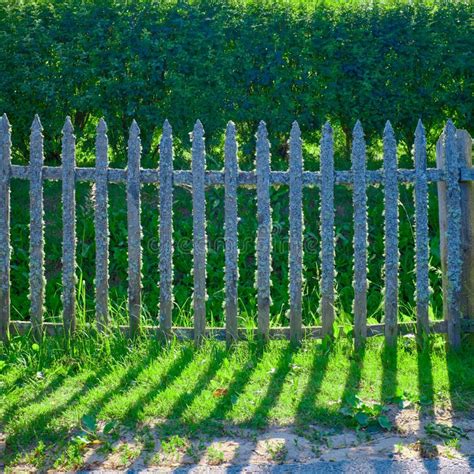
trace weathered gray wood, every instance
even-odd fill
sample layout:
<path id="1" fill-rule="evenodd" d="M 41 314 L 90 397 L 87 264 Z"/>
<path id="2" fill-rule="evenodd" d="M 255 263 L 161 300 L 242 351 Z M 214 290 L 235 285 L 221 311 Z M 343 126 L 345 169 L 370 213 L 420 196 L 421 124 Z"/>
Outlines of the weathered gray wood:
<path id="1" fill-rule="evenodd" d="M 224 176 L 225 180 L 225 299 L 226 333 L 227 343 L 229 344 L 237 340 L 238 334 L 238 221 L 237 183 L 238 169 L 237 147 L 235 126 L 233 122 L 229 122 L 226 129 L 225 150 L 225 172 Z"/>
<path id="2" fill-rule="evenodd" d="M 384 130 L 383 142 L 384 156 L 384 188 L 385 210 L 385 293 L 384 305 L 385 321 L 385 339 L 387 344 L 392 346 L 396 343 L 397 333 L 398 299 L 398 274 L 399 260 L 398 237 L 398 199 L 397 160 L 397 148 L 393 128 L 388 120 Z"/>
<path id="3" fill-rule="evenodd" d="M 133 120 L 130 130 L 128 144 L 127 188 L 127 212 L 128 234 L 128 299 L 129 313 L 130 335 L 132 337 L 138 334 L 140 327 L 141 305 L 141 240 L 140 203 L 140 165 L 141 147 L 140 132 L 137 122 Z"/>
<path id="4" fill-rule="evenodd" d="M 474 319 L 474 182 L 461 182 L 461 227 L 462 231 L 461 236 L 461 257 L 462 265 L 461 284 L 460 305 L 461 317 Z M 458 150 L 460 161 L 460 166 L 465 166 L 472 169 L 472 139 L 467 131 L 457 129 L 457 138 Z"/>
<path id="5" fill-rule="evenodd" d="M 289 254 L 289 278 L 290 314 L 290 338 L 292 342 L 300 343 L 302 335 L 302 271 L 303 249 L 302 241 L 303 237 L 303 211 L 302 207 L 303 191 L 302 180 L 303 166 L 301 131 L 296 120 L 292 126 L 289 144 L 289 168 L 290 174 L 289 197 L 289 219 L 290 231 Z"/>
<path id="6" fill-rule="evenodd" d="M 168 120 L 165 120 L 163 127 L 163 132 L 160 144 L 160 188 L 159 192 L 160 206 L 160 225 L 159 229 L 160 245 L 160 258 L 159 262 L 160 282 L 160 326 L 164 334 L 168 336 L 170 332 L 172 324 L 173 290 L 172 292 L 173 268 L 172 264 L 173 248 L 172 236 L 173 228 L 173 153 L 172 130 Z"/>
<path id="7" fill-rule="evenodd" d="M 367 333 L 367 207 L 366 184 L 366 150 L 363 130 L 360 121 L 357 121 L 353 133 L 352 157 L 353 189 L 354 225 L 354 327 L 355 347 L 360 348 L 364 344 Z"/>
<path id="8" fill-rule="evenodd" d="M 415 197 L 415 228 L 416 268 L 416 300 L 417 326 L 419 334 L 428 333 L 430 329 L 428 307 L 429 309 L 429 247 L 428 224 L 428 191 L 427 168 L 426 142 L 425 131 L 420 119 L 415 132 L 414 157 L 416 178 L 414 187 Z"/>
<path id="9" fill-rule="evenodd" d="M 42 336 L 42 328 L 45 297 L 44 246 L 44 220 L 43 197 L 42 168 L 44 160 L 42 126 L 38 115 L 36 115 L 32 124 L 30 140 L 30 249 L 29 266 L 30 288 L 30 317 L 32 324 L 33 335 L 39 341 Z"/>
<path id="10" fill-rule="evenodd" d="M 460 297 L 462 264 L 461 259 L 461 193 L 459 179 L 459 160 L 456 139 L 456 129 L 450 119 L 446 125 L 442 136 L 437 145 L 437 165 L 445 170 L 445 182 L 438 184 L 438 190 L 440 225 L 440 245 L 443 274 L 443 309 L 448 331 L 448 340 L 451 348 L 456 349 L 460 347 L 461 338 L 460 327 Z"/>
<path id="11" fill-rule="evenodd" d="M 188 170 L 174 170 L 173 175 L 173 182 L 174 186 L 192 187 L 192 172 Z M 252 188 L 256 187 L 257 180 L 256 171 L 239 171 L 238 178 L 238 185 Z M 205 172 L 205 186 L 224 186 L 224 172 L 213 170 Z M 321 186 L 322 177 L 320 171 L 303 171 L 303 187 Z M 140 182 L 146 184 L 159 184 L 159 169 L 140 169 Z M 270 185 L 289 185 L 289 171 L 270 171 Z M 95 182 L 95 169 L 90 167 L 84 168 L 76 167 L 76 181 Z M 110 168 L 108 172 L 108 181 L 112 183 L 125 183 L 127 176 L 126 169 Z M 335 170 L 335 184 L 352 186 L 353 182 L 351 171 Z M 383 183 L 383 170 L 366 170 L 366 185 L 374 185 Z M 44 166 L 43 171 L 43 179 L 48 180 L 62 180 L 61 167 Z M 414 169 L 399 169 L 397 173 L 398 181 L 402 183 L 414 183 L 416 179 L 416 173 Z M 29 180 L 29 166 L 13 165 L 10 166 L 12 178 Z M 427 173 L 428 182 L 438 182 L 443 180 L 442 171 L 436 168 L 428 168 Z M 474 180 L 474 169 L 462 168 L 461 173 L 461 181 L 467 181 Z"/>
<path id="12" fill-rule="evenodd" d="M 99 331 L 104 331 L 108 326 L 108 308 L 109 274 L 108 267 L 109 261 L 108 194 L 107 174 L 108 166 L 108 146 L 107 127 L 104 119 L 100 119 L 96 132 L 96 169 L 95 192 L 95 231 L 96 253 L 96 277 L 95 281 L 96 291 L 96 313 L 97 327 Z"/>
<path id="13" fill-rule="evenodd" d="M 322 329 L 323 335 L 333 335 L 333 328 L 335 319 L 334 296 L 335 272 L 335 265 L 334 261 L 335 257 L 334 212 L 334 162 L 333 139 L 333 130 L 328 122 L 323 126 L 321 144 L 321 209 L 320 213 L 321 227 L 321 306 L 320 310 L 322 321 Z"/>
<path id="14" fill-rule="evenodd" d="M 257 238 L 257 273 L 258 327 L 259 335 L 264 339 L 268 339 L 269 329 L 269 320 L 271 299 L 270 286 L 271 256 L 271 229 L 272 227 L 270 205 L 270 146 L 265 122 L 261 121 L 257 129 L 256 158 L 257 198 L 257 219 L 258 223 Z"/>
<path id="15" fill-rule="evenodd" d="M 172 327 L 171 332 L 171 337 L 175 337 L 179 340 L 188 340 L 194 338 L 194 329 L 191 327 Z M 15 320 L 10 322 L 10 334 L 28 334 L 31 330 L 31 321 L 19 321 Z M 269 337 L 276 339 L 289 339 L 290 335 L 290 327 L 272 327 L 269 331 Z M 44 322 L 44 332 L 49 335 L 60 335 L 64 333 L 64 328 L 62 324 L 56 323 Z M 214 338 L 217 340 L 226 340 L 226 328 L 207 328 L 205 332 L 205 336 Z M 323 337 L 321 327 L 313 326 L 304 326 L 303 331 L 304 337 L 317 339 Z M 373 324 L 367 326 L 367 337 L 382 336 L 384 333 L 384 324 Z M 447 330 L 445 321 L 430 321 L 430 332 L 438 334 L 445 334 Z M 414 334 L 416 327 L 416 323 L 410 322 L 403 322 L 399 324 L 399 334 L 402 335 Z M 249 336 L 253 338 L 258 331 L 254 329 L 239 328 L 238 333 L 238 338 L 245 341 Z M 466 320 L 462 320 L 461 325 L 464 332 L 474 333 L 474 321 Z M 143 333 L 154 333 L 159 335 L 161 332 L 160 326 L 142 326 Z M 123 334 L 127 334 L 129 330 L 129 326 L 120 325 L 112 328 Z M 86 322 L 85 328 L 86 330 L 92 326 Z M 344 330 L 344 327 L 340 327 L 339 330 Z"/>
<path id="16" fill-rule="evenodd" d="M 10 214 L 10 187 L 11 165 L 11 126 L 5 113 L 0 120 L 0 340 L 7 341 L 9 336 L 10 320 Z"/>
<path id="17" fill-rule="evenodd" d="M 63 208 L 62 212 L 63 222 L 62 283 L 63 320 L 66 334 L 71 335 L 75 332 L 76 326 L 76 243 L 75 226 L 76 222 L 75 197 L 75 137 L 73 133 L 73 126 L 69 116 L 67 117 L 62 132 L 62 198 Z"/>
<path id="18" fill-rule="evenodd" d="M 192 168 L 193 186 L 192 190 L 193 212 L 193 251 L 194 267 L 193 271 L 194 281 L 194 292 L 193 296 L 194 314 L 194 335 L 195 343 L 199 344 L 204 336 L 206 321 L 206 227 L 205 178 L 205 152 L 204 129 L 199 119 L 195 125 L 192 137 Z"/>

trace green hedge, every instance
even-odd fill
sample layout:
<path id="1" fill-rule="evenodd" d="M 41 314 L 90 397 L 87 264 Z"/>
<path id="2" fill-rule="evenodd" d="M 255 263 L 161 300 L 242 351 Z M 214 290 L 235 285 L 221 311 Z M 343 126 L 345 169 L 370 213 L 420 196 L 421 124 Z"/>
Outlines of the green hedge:
<path id="1" fill-rule="evenodd" d="M 361 119 L 369 140 L 379 135 L 387 118 L 392 121 L 399 138 L 409 149 L 417 119 L 421 117 L 430 134 L 438 133 L 447 117 L 452 117 L 460 128 L 472 123 L 473 105 L 474 36 L 472 29 L 473 2 L 383 2 L 370 7 L 363 1 L 306 3 L 232 0 L 170 1 L 68 0 L 0 2 L 0 109 L 9 115 L 14 126 L 14 144 L 23 155 L 27 154 L 29 129 L 34 113 L 39 113 L 46 129 L 48 160 L 59 156 L 60 132 L 66 114 L 71 115 L 81 143 L 92 148 L 94 128 L 100 115 L 106 117 L 113 149 L 122 154 L 125 148 L 127 130 L 133 117 L 138 120 L 143 133 L 144 152 L 156 156 L 157 140 L 163 119 L 170 118 L 177 138 L 189 143 L 187 135 L 196 119 L 200 118 L 205 125 L 209 146 L 219 144 L 225 123 L 231 119 L 238 123 L 243 140 L 251 140 L 259 119 L 267 120 L 274 143 L 282 143 L 294 119 L 298 119 L 305 134 L 309 136 L 328 119 L 341 128 L 349 145 L 348 135 L 357 118 Z M 251 152 L 251 142 L 243 151 Z"/>

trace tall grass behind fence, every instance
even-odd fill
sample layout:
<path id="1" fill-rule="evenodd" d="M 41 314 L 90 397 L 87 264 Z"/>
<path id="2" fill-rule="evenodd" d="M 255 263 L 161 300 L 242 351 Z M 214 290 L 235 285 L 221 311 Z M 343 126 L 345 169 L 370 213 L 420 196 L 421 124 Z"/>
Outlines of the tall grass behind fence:
<path id="1" fill-rule="evenodd" d="M 131 125 L 128 142 L 128 164 L 126 169 L 109 168 L 107 125 L 101 120 L 97 128 L 95 168 L 76 167 L 76 146 L 72 123 L 67 117 L 62 133 L 62 167 L 43 166 L 43 138 L 40 120 L 36 116 L 32 124 L 29 166 L 11 165 L 11 127 L 5 114 L 0 121 L 0 329 L 2 338 L 7 340 L 9 331 L 21 331 L 31 327 L 36 336 L 40 337 L 44 329 L 57 330 L 59 325 L 43 323 L 45 295 L 43 181 L 59 179 L 62 183 L 62 280 L 63 328 L 70 335 L 76 330 L 76 181 L 94 182 L 94 201 L 96 248 L 96 266 L 95 291 L 97 328 L 103 332 L 111 326 L 109 315 L 109 256 L 108 183 L 126 183 L 128 254 L 128 299 L 129 331 L 132 336 L 141 330 L 142 301 L 141 186 L 147 182 L 159 186 L 159 270 L 160 278 L 159 327 L 154 328 L 167 337 L 173 334 L 194 338 L 197 343 L 209 332 L 206 328 L 206 268 L 207 250 L 206 215 L 206 188 L 217 186 L 224 187 L 225 241 L 225 330 L 211 329 L 211 333 L 233 342 L 246 333 L 238 324 L 238 187 L 255 187 L 257 199 L 257 334 L 264 339 L 274 335 L 288 337 L 297 343 L 305 335 L 319 337 L 332 336 L 335 328 L 335 185 L 351 187 L 353 197 L 354 299 L 353 304 L 355 345 L 362 346 L 367 336 L 384 333 L 387 343 L 394 344 L 398 333 L 416 330 L 413 325 L 399 323 L 399 247 L 399 183 L 413 183 L 415 192 L 416 315 L 418 332 L 447 332 L 451 344 L 456 347 L 460 344 L 462 320 L 472 315 L 462 301 L 469 298 L 470 283 L 466 284 L 466 255 L 471 255 L 470 235 L 462 230 L 471 223 L 466 220 L 467 212 L 471 212 L 473 171 L 470 165 L 470 136 L 448 121 L 437 147 L 437 168 L 427 168 L 425 131 L 420 121 L 414 135 L 414 169 L 398 169 L 396 134 L 388 121 L 383 133 L 383 170 L 367 170 L 366 145 L 362 125 L 358 120 L 353 131 L 351 170 L 335 171 L 333 133 L 329 122 L 322 129 L 320 171 L 304 171 L 301 132 L 296 121 L 291 128 L 288 148 L 289 170 L 272 172 L 267 127 L 260 121 L 256 135 L 256 171 L 240 171 L 238 164 L 238 148 L 235 126 L 230 121 L 225 132 L 224 171 L 206 171 L 205 131 L 201 122 L 197 121 L 192 134 L 192 170 L 173 170 L 173 141 L 171 125 L 165 121 L 160 144 L 160 164 L 158 169 L 145 169 L 140 167 L 141 147 L 140 129 L 135 121 Z M 12 178 L 30 180 L 30 321 L 10 321 L 10 184 Z M 193 303 L 194 327 L 187 329 L 173 327 L 173 226 L 179 225 L 179 216 L 173 216 L 173 190 L 177 185 L 192 189 Z M 289 328 L 270 328 L 272 254 L 272 222 L 270 188 L 276 185 L 289 186 Z M 318 187 L 321 195 L 320 216 L 321 251 L 320 301 L 314 301 L 321 315 L 322 327 L 302 327 L 302 300 L 304 275 L 303 218 L 303 187 Z M 370 185 L 382 185 L 384 192 L 384 279 L 384 324 L 367 325 L 368 223 L 367 190 Z M 445 322 L 430 322 L 428 316 L 429 291 L 428 182 L 437 182 L 439 195 Z"/>

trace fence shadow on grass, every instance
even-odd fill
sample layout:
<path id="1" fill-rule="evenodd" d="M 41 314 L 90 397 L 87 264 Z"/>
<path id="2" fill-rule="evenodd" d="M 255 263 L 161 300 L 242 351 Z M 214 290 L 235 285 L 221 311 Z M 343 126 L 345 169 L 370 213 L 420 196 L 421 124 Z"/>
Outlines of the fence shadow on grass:
<path id="1" fill-rule="evenodd" d="M 282 392 L 285 380 L 291 369 L 291 364 L 295 354 L 298 352 L 298 346 L 289 343 L 283 350 L 277 365 L 270 378 L 266 392 L 256 408 L 251 419 L 251 425 L 259 429 L 265 428 L 268 424 L 268 419 L 270 411 L 277 403 Z M 239 461 L 242 465 L 246 465 L 251 460 L 246 457 L 242 457 Z M 248 450 L 247 452 L 249 456 L 252 451 Z"/>
<path id="2" fill-rule="evenodd" d="M 356 396 L 360 389 L 361 378 L 366 349 L 365 344 L 358 349 L 353 349 L 350 357 L 350 361 L 347 378 L 346 379 L 344 388 L 341 397 L 341 402 L 340 407 L 342 408 L 348 401 L 352 396 Z"/>
<path id="3" fill-rule="evenodd" d="M 76 403 L 92 389 L 98 385 L 103 377 L 107 375 L 112 369 L 110 366 L 106 366 L 94 374 L 87 376 L 85 380 L 81 382 L 83 386 L 60 403 L 55 405 L 51 404 L 47 410 L 42 411 L 28 419 L 28 426 L 24 425 L 20 426 L 7 437 L 6 444 L 6 451 L 20 452 L 26 446 L 31 445 L 33 439 L 36 446 L 39 441 L 47 442 L 62 439 L 68 435 L 68 429 L 64 426 L 56 430 L 52 425 L 52 420 L 63 413 L 68 407 Z M 34 404 L 30 409 L 33 413 Z M 80 373 L 78 376 L 80 382 Z"/>
<path id="4" fill-rule="evenodd" d="M 381 358 L 382 362 L 381 400 L 382 403 L 393 401 L 397 394 L 397 362 L 398 348 L 397 344 L 391 346 L 385 343 L 384 344 Z"/>

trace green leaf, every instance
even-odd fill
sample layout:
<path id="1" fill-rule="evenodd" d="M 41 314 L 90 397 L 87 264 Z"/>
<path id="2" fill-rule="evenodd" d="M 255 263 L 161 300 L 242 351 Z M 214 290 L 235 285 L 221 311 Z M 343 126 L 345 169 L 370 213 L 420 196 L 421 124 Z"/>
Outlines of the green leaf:
<path id="1" fill-rule="evenodd" d="M 118 424 L 116 420 L 106 423 L 103 429 L 103 433 L 105 434 L 109 434 L 115 430 Z"/>
<path id="2" fill-rule="evenodd" d="M 86 415 L 82 418 L 81 422 L 84 428 L 90 432 L 94 432 L 96 429 L 96 419 L 94 416 L 90 415 Z"/>
<path id="3" fill-rule="evenodd" d="M 356 422 L 361 426 L 364 427 L 368 426 L 370 420 L 368 415 L 366 413 L 362 412 L 358 412 L 357 414 L 356 412 L 355 418 Z"/>
<path id="4" fill-rule="evenodd" d="M 385 415 L 380 415 L 377 419 L 378 422 L 381 427 L 387 430 L 391 430 L 392 428 L 392 424 L 388 417 Z"/>

